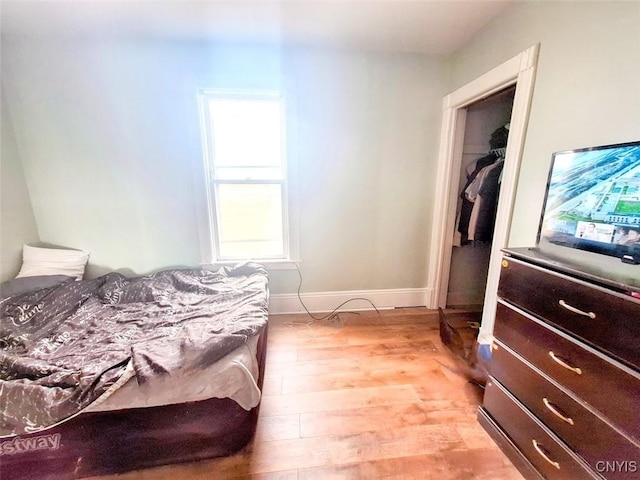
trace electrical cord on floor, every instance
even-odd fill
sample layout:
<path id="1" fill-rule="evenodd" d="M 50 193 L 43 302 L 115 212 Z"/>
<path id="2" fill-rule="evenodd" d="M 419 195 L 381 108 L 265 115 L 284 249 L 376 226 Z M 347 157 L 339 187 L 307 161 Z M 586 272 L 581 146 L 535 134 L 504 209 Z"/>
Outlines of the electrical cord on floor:
<path id="1" fill-rule="evenodd" d="M 286 322 L 285 325 L 292 327 L 302 326 L 307 328 L 310 332 L 311 337 L 315 338 L 316 336 L 311 327 L 314 321 L 321 321 L 327 319 L 331 321 L 340 321 L 339 313 L 345 313 L 359 315 L 359 312 L 341 311 L 338 310 L 348 303 L 354 301 L 364 301 L 369 303 L 378 315 L 380 312 L 373 302 L 366 298 L 362 297 L 353 297 L 343 302 L 326 315 L 320 316 L 315 316 L 312 314 L 304 303 L 301 296 L 301 291 L 303 280 L 302 274 L 297 264 L 295 264 L 299 278 L 299 282 L 297 290 L 297 296 L 300 303 L 308 315 L 312 320 L 306 323 L 296 322 Z"/>

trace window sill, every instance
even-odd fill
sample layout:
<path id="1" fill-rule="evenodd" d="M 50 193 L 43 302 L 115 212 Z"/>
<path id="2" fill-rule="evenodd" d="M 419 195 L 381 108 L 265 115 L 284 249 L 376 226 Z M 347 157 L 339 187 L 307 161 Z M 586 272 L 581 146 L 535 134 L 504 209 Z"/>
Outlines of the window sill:
<path id="1" fill-rule="evenodd" d="M 234 260 L 222 261 L 206 262 L 201 264 L 201 267 L 215 269 L 225 266 L 233 266 L 245 262 L 250 262 L 257 263 L 264 266 L 268 270 L 296 270 L 301 263 L 301 260 L 278 260 L 268 259 L 264 260 L 256 259 L 248 259 L 246 260 Z"/>

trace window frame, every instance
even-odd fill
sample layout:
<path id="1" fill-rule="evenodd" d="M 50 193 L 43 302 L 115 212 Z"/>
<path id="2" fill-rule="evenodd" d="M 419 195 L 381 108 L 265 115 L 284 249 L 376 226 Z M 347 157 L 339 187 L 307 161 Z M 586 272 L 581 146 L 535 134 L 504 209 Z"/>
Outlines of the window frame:
<path id="1" fill-rule="evenodd" d="M 206 221 L 201 219 L 202 259 L 204 265 L 216 265 L 233 264 L 243 261 L 256 261 L 276 269 L 293 269 L 298 262 L 298 231 L 293 199 L 290 187 L 290 170 L 288 136 L 288 127 L 290 122 L 287 112 L 287 98 L 282 90 L 234 90 L 211 88 L 198 89 L 198 105 L 200 121 L 200 135 L 202 147 L 202 162 L 206 199 Z M 281 120 L 281 179 L 220 179 L 215 176 L 215 165 L 212 123 L 208 102 L 213 99 L 264 100 L 276 100 L 280 103 Z M 280 195 L 282 215 L 282 230 L 283 254 L 271 256 L 231 257 L 221 256 L 220 247 L 218 196 L 218 187 L 225 184 L 257 184 L 266 185 L 275 184 L 280 185 Z"/>

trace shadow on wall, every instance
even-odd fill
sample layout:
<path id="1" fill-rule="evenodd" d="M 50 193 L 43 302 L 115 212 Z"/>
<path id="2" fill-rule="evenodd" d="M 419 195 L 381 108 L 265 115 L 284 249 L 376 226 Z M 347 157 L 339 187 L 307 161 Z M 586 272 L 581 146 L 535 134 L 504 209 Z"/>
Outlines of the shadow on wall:
<path id="1" fill-rule="evenodd" d="M 99 277 L 105 275 L 109 273 L 116 272 L 121 274 L 127 277 L 134 277 L 139 275 L 129 268 L 125 268 L 115 269 L 104 266 L 88 263 L 85 272 L 85 279 L 91 279 Z"/>
<path id="2" fill-rule="evenodd" d="M 121 274 L 128 278 L 144 276 L 166 270 L 176 270 L 200 268 L 200 266 L 176 265 L 168 265 L 148 272 L 138 273 L 129 268 L 120 268 L 116 269 L 109 267 L 89 263 L 86 268 L 85 273 L 85 279 L 93 279 L 113 272 Z"/>

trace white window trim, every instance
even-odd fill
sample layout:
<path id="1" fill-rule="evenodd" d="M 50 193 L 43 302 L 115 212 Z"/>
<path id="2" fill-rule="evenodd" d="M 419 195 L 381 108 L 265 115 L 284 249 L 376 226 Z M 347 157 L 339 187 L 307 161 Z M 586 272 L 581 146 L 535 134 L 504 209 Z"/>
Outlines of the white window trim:
<path id="1" fill-rule="evenodd" d="M 199 118 L 201 153 L 200 169 L 201 173 L 199 184 L 204 186 L 198 210 L 198 226 L 200 235 L 201 267 L 216 267 L 235 264 L 247 261 L 257 262 L 272 270 L 296 269 L 301 263 L 299 252 L 299 226 L 296 190 L 295 186 L 296 174 L 295 164 L 292 160 L 297 152 L 292 139 L 297 137 L 295 133 L 296 122 L 291 113 L 290 98 L 280 91 L 242 90 L 234 90 L 211 88 L 200 88 L 197 95 Z M 282 100 L 284 122 L 283 137 L 285 179 L 282 183 L 283 189 L 283 200 L 286 204 L 283 213 L 283 238 L 285 246 L 285 257 L 271 258 L 250 258 L 218 260 L 214 249 L 215 239 L 211 236 L 217 228 L 215 200 L 211 187 L 213 180 L 211 173 L 210 146 L 211 142 L 210 133 L 207 129 L 208 115 L 205 105 L 207 98 L 213 96 L 231 98 L 277 98 Z"/>

